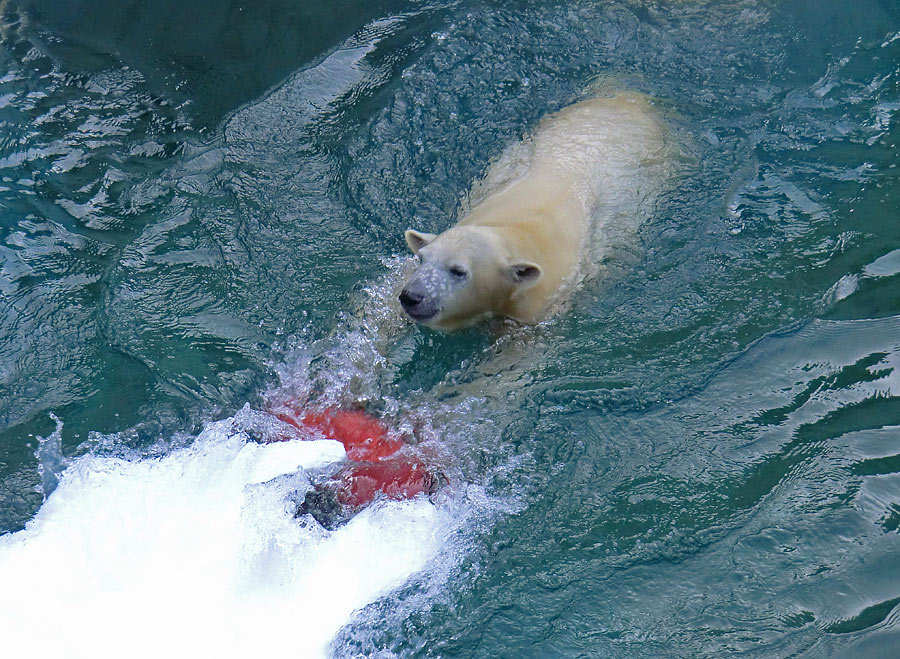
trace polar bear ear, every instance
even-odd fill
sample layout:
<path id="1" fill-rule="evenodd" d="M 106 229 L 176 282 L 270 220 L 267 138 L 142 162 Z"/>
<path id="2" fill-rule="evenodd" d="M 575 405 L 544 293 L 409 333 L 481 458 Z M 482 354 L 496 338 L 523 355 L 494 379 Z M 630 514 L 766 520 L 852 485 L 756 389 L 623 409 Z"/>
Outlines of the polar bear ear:
<path id="1" fill-rule="evenodd" d="M 415 254 L 422 248 L 431 242 L 436 238 L 436 234 L 418 232 L 414 230 L 407 230 L 405 233 L 405 239 L 411 251 Z"/>
<path id="2" fill-rule="evenodd" d="M 542 275 L 542 269 L 536 264 L 529 262 L 512 263 L 509 267 L 510 274 L 514 282 L 525 287 L 529 287 L 537 283 Z"/>

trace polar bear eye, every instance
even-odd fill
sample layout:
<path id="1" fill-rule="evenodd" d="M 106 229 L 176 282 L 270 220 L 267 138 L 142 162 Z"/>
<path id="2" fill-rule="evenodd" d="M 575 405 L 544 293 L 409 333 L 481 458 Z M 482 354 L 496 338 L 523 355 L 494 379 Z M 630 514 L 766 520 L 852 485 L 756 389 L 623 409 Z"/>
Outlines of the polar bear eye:
<path id="1" fill-rule="evenodd" d="M 464 267 L 457 265 L 449 267 L 449 271 L 452 276 L 457 279 L 464 279 L 468 277 L 468 273 Z"/>

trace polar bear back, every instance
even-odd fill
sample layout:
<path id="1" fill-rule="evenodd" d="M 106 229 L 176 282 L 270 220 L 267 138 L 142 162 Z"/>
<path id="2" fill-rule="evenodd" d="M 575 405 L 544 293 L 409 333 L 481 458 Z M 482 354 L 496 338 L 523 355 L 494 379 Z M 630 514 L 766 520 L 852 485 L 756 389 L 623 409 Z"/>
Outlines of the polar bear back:
<path id="1" fill-rule="evenodd" d="M 463 217 L 484 200 L 529 176 L 559 188 L 575 185 L 580 199 L 589 213 L 602 198 L 619 194 L 623 186 L 632 187 L 632 183 L 658 182 L 664 178 L 660 169 L 666 164 L 668 156 L 665 137 L 655 109 L 648 96 L 633 92 L 618 92 L 611 96 L 594 97 L 566 107 L 542 120 L 529 139 L 511 143 L 492 164 L 481 181 L 476 182 L 463 206 Z"/>
<path id="2" fill-rule="evenodd" d="M 661 125 L 648 97 L 637 93 L 623 92 L 611 97 L 595 97 L 567 107 L 544 120 L 535 132 L 531 171 L 542 179 L 555 182 L 560 185 L 573 185 L 588 214 L 605 197 L 621 193 L 623 187 L 634 188 L 637 179 L 657 178 L 657 172 L 647 172 L 666 162 L 665 142 Z"/>
<path id="3" fill-rule="evenodd" d="M 516 317 L 531 321 L 542 317 L 557 300 L 565 299 L 574 284 L 603 270 L 614 255 L 635 253 L 636 233 L 663 187 L 669 155 L 665 133 L 649 98 L 636 92 L 620 92 L 610 96 L 593 97 L 567 107 L 543 119 L 530 138 L 508 148 L 473 189 L 470 199 L 474 205 L 459 224 L 492 227 L 499 231 L 518 258 L 527 258 L 540 264 L 544 271 L 542 281 L 517 302 Z"/>

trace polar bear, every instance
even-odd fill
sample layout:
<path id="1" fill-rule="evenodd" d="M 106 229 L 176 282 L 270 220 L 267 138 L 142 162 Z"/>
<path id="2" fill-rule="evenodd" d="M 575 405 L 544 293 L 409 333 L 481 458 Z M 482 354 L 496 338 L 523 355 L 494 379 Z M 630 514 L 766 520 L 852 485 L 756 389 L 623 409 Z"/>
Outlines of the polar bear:
<path id="1" fill-rule="evenodd" d="M 659 190 L 667 157 L 665 133 L 649 98 L 633 92 L 619 92 L 577 102 L 544 119 L 530 138 L 512 147 L 490 168 L 484 180 L 473 189 L 471 210 L 454 226 L 438 235 L 408 229 L 405 241 L 420 263 L 405 283 L 399 298 L 403 310 L 412 320 L 435 329 L 452 330 L 472 324 L 487 316 L 505 317 L 534 325 L 551 313 L 581 279 L 592 272 L 604 257 L 604 246 L 613 234 L 634 236 L 644 208 Z"/>

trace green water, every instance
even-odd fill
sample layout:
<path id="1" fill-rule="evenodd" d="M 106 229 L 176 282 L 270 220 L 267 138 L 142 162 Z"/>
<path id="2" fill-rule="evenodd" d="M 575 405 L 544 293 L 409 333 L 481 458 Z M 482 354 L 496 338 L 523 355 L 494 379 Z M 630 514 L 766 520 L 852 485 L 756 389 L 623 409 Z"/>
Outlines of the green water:
<path id="1" fill-rule="evenodd" d="M 133 449 L 159 454 L 190 440 L 206 420 L 226 417 L 302 369 L 392 417 L 428 422 L 460 482 L 509 503 L 505 511 L 468 526 L 451 575 L 425 574 L 364 610 L 334 639 L 334 655 L 393 653 L 402 656 L 893 656 L 900 651 L 900 290 L 900 6 L 892 0 L 789 2 L 337 2 L 333 4 L 91 1 L 0 3 L 0 533 L 19 530 L 42 504 L 36 447 L 61 418 L 63 455 Z M 680 146 L 679 178 L 641 231 L 638 262 L 614 282 L 582 288 L 568 313 L 545 326 L 500 337 L 479 329 L 448 336 L 403 326 L 363 384 L 346 384 L 341 360 L 366 360 L 367 332 L 354 344 L 360 310 L 379 302 L 367 292 L 404 252 L 403 229 L 438 231 L 452 224 L 462 196 L 498 153 L 547 113 L 573 101 L 598 75 L 656 96 Z"/>

